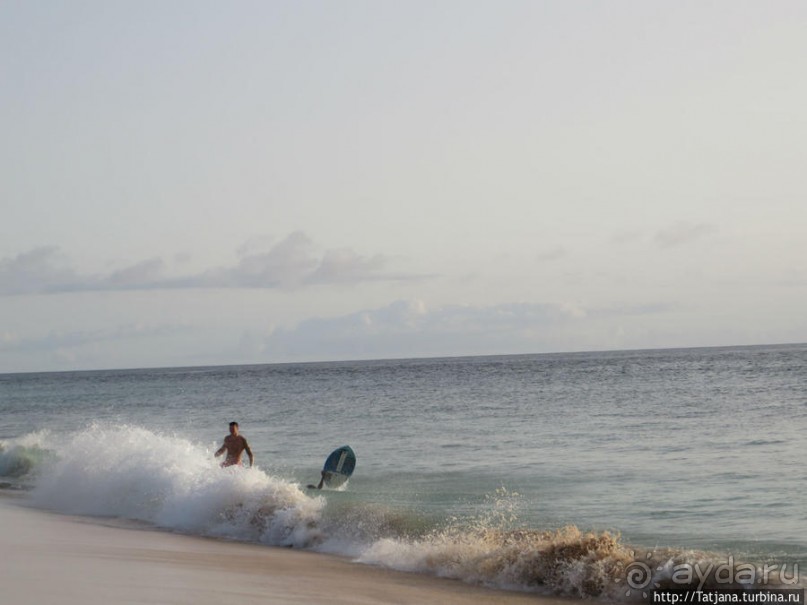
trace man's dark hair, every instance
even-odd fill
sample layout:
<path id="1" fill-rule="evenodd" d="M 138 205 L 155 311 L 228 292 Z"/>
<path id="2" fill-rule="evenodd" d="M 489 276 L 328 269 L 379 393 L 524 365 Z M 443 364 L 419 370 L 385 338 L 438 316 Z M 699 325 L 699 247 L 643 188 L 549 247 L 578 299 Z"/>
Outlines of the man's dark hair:
<path id="1" fill-rule="evenodd" d="M 234 426 L 239 427 L 238 422 L 237 422 L 234 421 L 229 423 L 229 426 Z"/>

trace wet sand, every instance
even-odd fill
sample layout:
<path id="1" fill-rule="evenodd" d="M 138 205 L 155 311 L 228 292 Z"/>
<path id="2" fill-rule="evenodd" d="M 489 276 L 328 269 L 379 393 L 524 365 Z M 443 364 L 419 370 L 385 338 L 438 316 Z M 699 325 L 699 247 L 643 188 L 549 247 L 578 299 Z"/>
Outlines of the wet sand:
<path id="1" fill-rule="evenodd" d="M 25 507 L 21 497 L 0 496 L 0 594 L 3 603 L 24 603 L 28 605 L 58 605 L 115 603 L 220 605 L 232 601 L 241 605 L 274 603 L 305 604 L 436 604 L 569 605 L 573 601 L 471 586 L 458 581 L 392 571 L 354 563 L 344 558 L 309 552 L 175 534 L 151 529 L 121 527 L 110 521 L 58 515 Z"/>

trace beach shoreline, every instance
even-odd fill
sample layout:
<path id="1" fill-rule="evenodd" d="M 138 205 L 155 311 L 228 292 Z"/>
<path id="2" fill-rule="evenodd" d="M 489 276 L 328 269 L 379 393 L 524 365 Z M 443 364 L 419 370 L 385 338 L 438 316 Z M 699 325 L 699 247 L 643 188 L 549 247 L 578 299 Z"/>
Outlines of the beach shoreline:
<path id="1" fill-rule="evenodd" d="M 490 589 L 453 580 L 359 564 L 337 556 L 292 549 L 178 534 L 156 529 L 119 525 L 115 521 L 57 514 L 27 507 L 23 496 L 0 494 L 0 549 L 5 553 L 0 575 L 4 603 L 53 604 L 122 603 L 219 605 L 233 598 L 240 603 L 373 604 L 517 604 L 568 605 L 571 599 Z"/>

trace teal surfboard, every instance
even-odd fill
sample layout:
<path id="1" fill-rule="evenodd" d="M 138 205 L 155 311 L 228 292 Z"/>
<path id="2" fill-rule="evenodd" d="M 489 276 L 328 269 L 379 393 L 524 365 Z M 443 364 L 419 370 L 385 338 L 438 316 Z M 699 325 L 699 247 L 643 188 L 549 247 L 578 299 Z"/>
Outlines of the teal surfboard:
<path id="1" fill-rule="evenodd" d="M 322 470 L 322 478 L 318 486 L 308 485 L 309 488 L 321 489 L 322 487 L 333 488 L 337 488 L 344 484 L 351 476 L 354 471 L 356 463 L 356 458 L 355 454 L 350 446 L 345 445 L 334 450 L 327 458 Z"/>

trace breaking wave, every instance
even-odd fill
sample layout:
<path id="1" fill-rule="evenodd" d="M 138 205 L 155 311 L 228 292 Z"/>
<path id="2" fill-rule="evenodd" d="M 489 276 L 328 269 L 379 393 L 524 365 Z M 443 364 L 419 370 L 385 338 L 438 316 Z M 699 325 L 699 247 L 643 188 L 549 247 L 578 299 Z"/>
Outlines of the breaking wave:
<path id="1" fill-rule="evenodd" d="M 219 468 L 210 449 L 177 436 L 157 433 L 140 427 L 94 425 L 60 442 L 45 432 L 0 442 L 0 476 L 34 478 L 30 501 L 36 506 L 65 513 L 134 519 L 179 532 L 309 549 L 354 557 L 359 562 L 411 572 L 443 576 L 498 588 L 615 601 L 631 600 L 656 587 L 725 587 L 716 569 L 722 561 L 717 555 L 694 551 L 657 549 L 647 553 L 630 547 L 615 533 L 585 532 L 573 526 L 547 531 L 518 527 L 518 496 L 503 489 L 489 496 L 487 509 L 477 517 L 447 519 L 437 526 L 413 511 L 394 510 L 383 505 L 329 498 L 303 490 L 298 483 L 266 474 L 262 469 Z M 731 576 L 732 586 L 751 586 L 758 582 L 759 566 L 745 564 L 744 573 Z M 768 585 L 793 586 L 793 569 L 766 578 Z"/>
<path id="2" fill-rule="evenodd" d="M 266 474 L 258 469 L 220 468 L 207 449 L 180 437 L 159 434 L 139 427 L 127 426 L 105 427 L 96 425 L 76 435 L 59 450 L 57 460 L 42 469 L 31 494 L 32 504 L 65 513 L 135 519 L 178 531 L 260 542 L 274 545 L 310 547 L 320 538 L 316 526 L 325 502 L 323 498 L 310 498 L 302 492 L 299 485 Z"/>
<path id="3" fill-rule="evenodd" d="M 46 446 L 49 436 L 49 431 L 41 431 L 13 439 L 0 440 L 0 478 L 21 479 L 34 476 L 44 463 L 51 461 L 55 458 L 54 452 Z"/>

